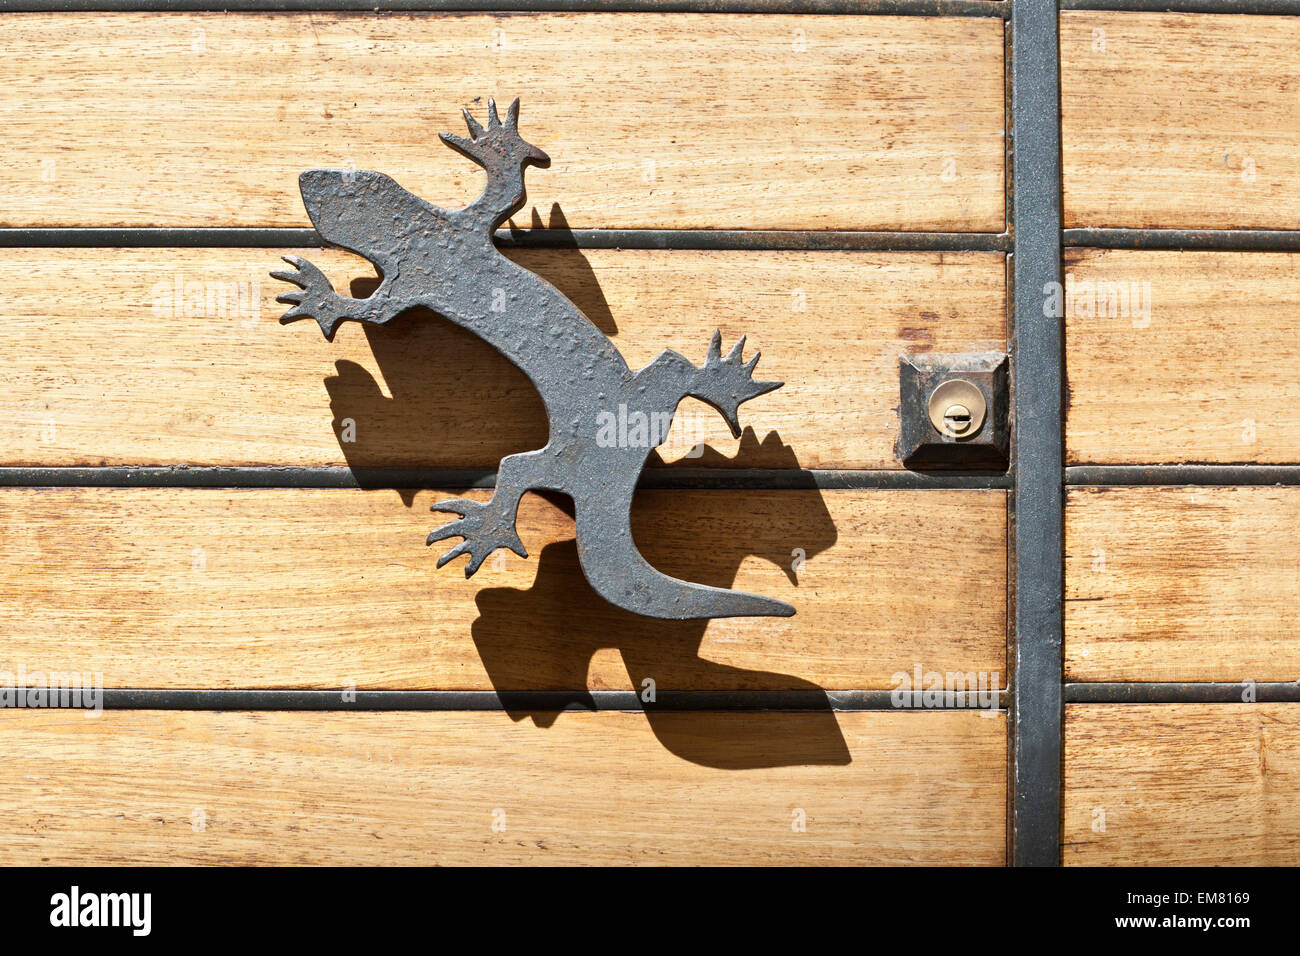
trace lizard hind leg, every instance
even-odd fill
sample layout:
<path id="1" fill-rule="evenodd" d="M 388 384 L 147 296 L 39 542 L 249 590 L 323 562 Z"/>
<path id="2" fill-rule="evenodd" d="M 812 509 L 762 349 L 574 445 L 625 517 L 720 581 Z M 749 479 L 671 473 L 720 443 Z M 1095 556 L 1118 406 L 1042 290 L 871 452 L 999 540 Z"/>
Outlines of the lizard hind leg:
<path id="1" fill-rule="evenodd" d="M 741 436 L 738 414 L 738 405 L 783 386 L 782 382 L 753 380 L 752 375 L 761 353 L 755 353 L 747 363 L 742 361 L 746 336 L 742 335 L 725 357 L 721 353 L 721 330 L 715 330 L 710 343 L 704 367 L 698 369 L 693 382 L 688 386 L 687 393 L 710 404 L 722 414 L 735 437 Z"/>
<path id="2" fill-rule="evenodd" d="M 516 522 L 519 500 L 530 487 L 551 487 L 556 483 L 548 480 L 548 459 L 541 450 L 507 457 L 500 463 L 495 490 L 489 502 L 460 498 L 440 501 L 431 506 L 431 511 L 457 514 L 459 518 L 435 529 L 427 536 L 426 545 L 456 536 L 465 539 L 442 555 L 436 564 L 439 568 L 462 554 L 469 554 L 464 576 L 471 577 L 487 557 L 499 548 L 507 548 L 521 557 L 528 557 L 527 551 L 518 536 Z"/>
<path id="3" fill-rule="evenodd" d="M 674 408 L 681 398 L 689 395 L 710 404 L 722 415 L 736 438 L 742 434 L 737 415 L 739 405 L 782 386 L 783 382 L 754 380 L 752 375 L 761 353 L 757 353 L 747 362 L 742 362 L 745 337 L 741 337 L 725 357 L 721 354 L 721 333 L 715 329 L 703 366 L 696 366 L 679 353 L 669 350 L 662 353 L 650 364 L 636 374 L 637 383 L 651 388 L 662 404 Z"/>
<path id="4" fill-rule="evenodd" d="M 465 568 L 466 578 L 472 576 L 490 554 L 500 548 L 507 548 L 522 557 L 528 556 L 515 528 L 516 497 L 514 507 L 508 509 L 502 506 L 499 490 L 490 501 L 484 502 L 463 498 L 450 499 L 437 502 L 430 509 L 434 511 L 457 514 L 461 517 L 430 532 L 426 544 L 453 537 L 463 537 L 463 541 L 443 554 L 436 563 L 439 568 L 462 554 L 469 554 L 470 559 Z"/>

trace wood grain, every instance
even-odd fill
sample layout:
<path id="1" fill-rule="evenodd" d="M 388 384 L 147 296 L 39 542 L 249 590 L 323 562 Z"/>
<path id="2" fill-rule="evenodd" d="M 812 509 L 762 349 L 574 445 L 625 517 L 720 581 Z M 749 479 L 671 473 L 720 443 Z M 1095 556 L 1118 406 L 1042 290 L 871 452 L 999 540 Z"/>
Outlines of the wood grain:
<path id="1" fill-rule="evenodd" d="M 1090 705 L 1067 705 L 1065 719 L 1063 862 L 1068 865 L 1259 865 L 1293 866 L 1300 862 L 1300 708 L 1290 704 L 1148 705 Z"/>
<path id="2" fill-rule="evenodd" d="M 1001 491 L 867 491 L 643 492 L 636 498 L 633 532 L 647 559 L 671 576 L 788 599 L 798 608 L 796 617 L 667 622 L 638 617 L 607 604 L 589 589 L 578 566 L 571 519 L 551 501 L 525 497 L 518 526 L 530 559 L 499 551 L 467 582 L 459 561 L 438 570 L 424 536 L 445 517 L 428 513 L 429 503 L 461 492 L 132 489 L 10 489 L 0 490 L 0 542 L 8 558 L 0 567 L 0 662 L 10 670 L 102 672 L 105 686 L 532 689 L 639 688 L 648 677 L 661 689 L 891 688 L 899 671 L 1005 672 L 1005 494 Z"/>
<path id="3" fill-rule="evenodd" d="M 413 315 L 385 328 L 345 324 L 330 345 L 311 320 L 281 328 L 274 296 L 289 288 L 266 274 L 281 265 L 276 249 L 21 249 L 0 258 L 0 298 L 10 359 L 0 367 L 0 388 L 6 395 L 0 457 L 6 465 L 232 464 L 495 467 L 501 456 L 545 445 L 547 431 L 541 402 L 526 377 L 484 342 L 443 320 Z M 517 250 L 511 255 L 554 282 L 615 340 L 633 367 L 642 367 L 668 346 L 702 363 L 712 330 L 720 327 L 727 345 L 748 333 L 747 355 L 761 349 L 760 377 L 786 381 L 786 387 L 744 406 L 742 420 L 758 433 L 737 443 L 718 414 L 692 398 L 683 405 L 663 453 L 672 460 L 701 443 L 713 450 L 687 464 L 771 467 L 896 468 L 898 358 L 903 352 L 1005 350 L 1005 284 L 1002 254 Z M 341 290 L 374 271 L 345 253 L 297 250 L 325 267 Z M 774 445 L 753 440 L 776 431 L 785 442 Z"/>
<path id="4" fill-rule="evenodd" d="M 7 864 L 628 864 L 1000 864 L 1004 853 L 1005 721 L 969 713 L 663 714 L 659 740 L 641 713 L 566 713 L 544 731 L 496 713 L 395 713 L 389 714 L 106 712 L 96 720 L 68 711 L 2 711 L 0 733 L 23 741 L 0 785 L 0 862 Z M 802 753 L 803 765 L 767 767 L 771 747 Z M 747 759 L 756 766 L 741 771 L 707 765 L 718 754 Z M 816 731 L 825 719 L 839 723 L 833 738 Z M 799 809 L 807 820 L 801 833 L 793 827 Z"/>
<path id="5" fill-rule="evenodd" d="M 1300 463 L 1300 431 L 1293 427 L 1293 409 L 1300 405 L 1300 342 L 1293 327 L 1300 304 L 1300 257 L 1293 254 L 1128 251 L 1086 249 L 1067 252 L 1067 456 L 1070 463 Z"/>
<path id="6" fill-rule="evenodd" d="M 437 142 L 437 132 L 460 127 L 459 107 L 485 108 L 486 97 L 523 99 L 522 134 L 553 157 L 551 169 L 530 172 L 530 195 L 540 209 L 559 202 L 574 227 L 923 229 L 1001 231 L 1004 220 L 1003 23 L 989 18 L 588 14 L 214 14 L 27 14 L 6 20 L 6 55 L 0 63 L 0 224 L 8 226 L 306 226 L 297 176 L 306 167 L 380 169 L 437 206 L 460 206 L 480 189 L 479 169 Z"/>
<path id="7" fill-rule="evenodd" d="M 1065 221 L 1067 226 L 1295 229 L 1300 221 L 1300 166 L 1297 162 L 1297 131 L 1300 127 L 1300 76 L 1291 68 L 1300 56 L 1300 22 L 1295 17 L 1116 12 L 1066 11 L 1060 17 L 1062 140 Z"/>
<path id="8" fill-rule="evenodd" d="M 1300 586 L 1300 556 L 1294 545 L 1300 525 L 1300 488 L 1236 487 L 1070 488 L 1066 513 L 1065 662 L 1067 679 L 1097 681 L 1292 681 L 1300 677 L 1300 607 L 1295 598 Z"/>

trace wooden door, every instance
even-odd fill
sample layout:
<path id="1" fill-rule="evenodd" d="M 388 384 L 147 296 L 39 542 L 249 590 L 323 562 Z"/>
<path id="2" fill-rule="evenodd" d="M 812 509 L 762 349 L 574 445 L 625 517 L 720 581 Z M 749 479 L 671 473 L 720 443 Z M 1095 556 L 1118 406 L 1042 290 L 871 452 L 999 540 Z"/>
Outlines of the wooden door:
<path id="1" fill-rule="evenodd" d="M 24 0 L 8 13 L 0 79 L 0 300 L 6 319 L 0 483 L 0 704 L 12 772 L 0 780 L 0 862 L 951 864 L 1296 861 L 1295 552 L 1296 271 L 1299 104 L 1285 67 L 1300 55 L 1300 19 L 1243 14 L 1062 11 L 1046 0 L 884 0 L 880 3 L 555 3 L 515 0 L 473 13 L 439 2 L 285 11 L 260 0 L 168 13 L 138 3 Z M 483 341 L 429 314 L 343 329 L 329 344 L 311 322 L 281 326 L 272 271 L 286 252 L 317 261 L 341 291 L 374 279 L 369 263 L 320 245 L 297 190 L 304 168 L 378 169 L 437 206 L 462 206 L 481 188 L 479 171 L 437 140 L 488 99 L 522 99 L 521 128 L 553 161 L 528 175 L 529 203 L 498 237 L 506 253 L 565 292 L 638 368 L 667 347 L 702 362 L 713 329 L 762 353 L 761 373 L 786 385 L 744 406 L 739 440 L 709 407 L 687 400 L 634 505 L 633 534 L 652 563 L 675 576 L 788 600 L 797 616 L 666 623 L 618 610 L 591 591 L 578 565 L 571 508 L 562 497 L 526 495 L 517 525 L 530 558 L 499 552 L 469 580 L 423 545 L 441 497 L 489 497 L 500 458 L 546 443 L 546 416 L 526 377 Z M 908 471 L 897 458 L 900 355 L 994 351 L 1012 355 L 1013 464 L 1005 473 Z M 48 706 L 75 679 L 95 708 Z"/>

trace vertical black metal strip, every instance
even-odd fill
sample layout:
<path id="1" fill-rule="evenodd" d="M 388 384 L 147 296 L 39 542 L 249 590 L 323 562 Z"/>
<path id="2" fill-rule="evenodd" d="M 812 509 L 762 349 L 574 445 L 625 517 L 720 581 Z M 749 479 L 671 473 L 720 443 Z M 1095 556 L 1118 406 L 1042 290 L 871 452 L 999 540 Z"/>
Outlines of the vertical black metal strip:
<path id="1" fill-rule="evenodd" d="M 1044 315 L 1047 287 L 1061 281 L 1061 187 L 1058 22 L 1058 0 L 1012 0 L 1013 224 L 1014 325 L 1012 346 L 1015 365 L 1015 645 L 1012 839 L 1013 863 L 1018 866 L 1058 866 L 1061 790 L 1063 533 L 1062 389 L 1063 337 L 1060 317 Z"/>

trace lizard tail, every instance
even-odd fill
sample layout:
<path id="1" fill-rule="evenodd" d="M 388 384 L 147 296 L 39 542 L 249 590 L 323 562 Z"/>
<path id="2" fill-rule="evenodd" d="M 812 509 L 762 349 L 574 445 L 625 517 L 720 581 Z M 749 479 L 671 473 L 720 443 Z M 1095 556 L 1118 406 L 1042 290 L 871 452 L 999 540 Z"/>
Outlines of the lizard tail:
<path id="1" fill-rule="evenodd" d="M 630 499 L 624 507 L 604 508 L 584 515 L 580 508 L 577 518 L 577 547 L 584 574 L 595 590 L 608 601 L 649 617 L 676 620 L 754 616 L 794 616 L 795 608 L 787 603 L 758 595 L 688 582 L 665 575 L 647 562 L 635 546 L 630 529 Z"/>

